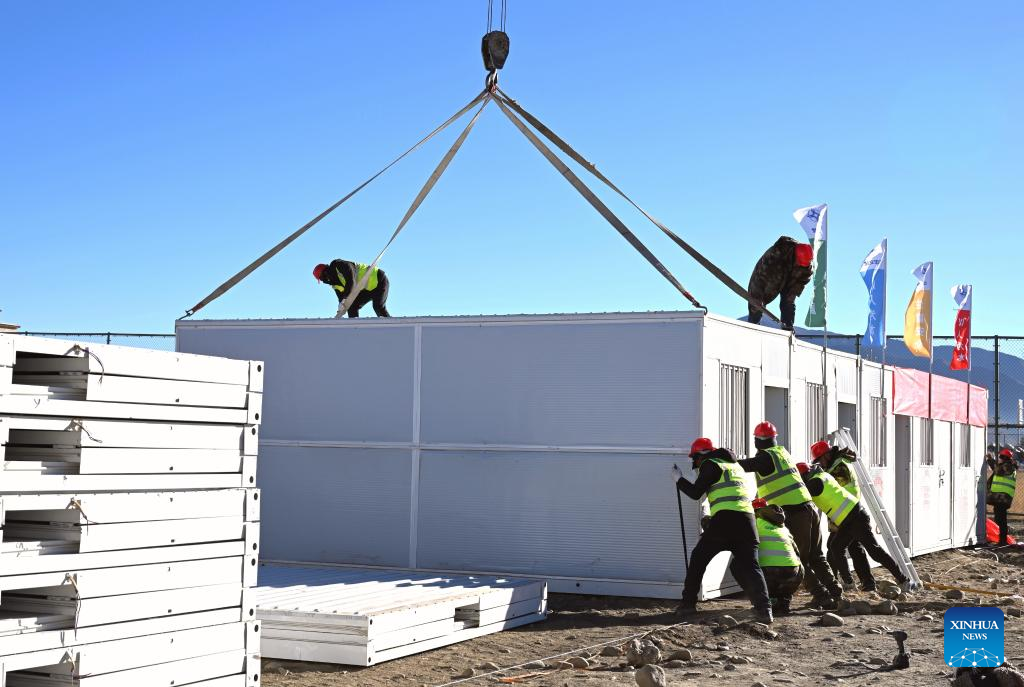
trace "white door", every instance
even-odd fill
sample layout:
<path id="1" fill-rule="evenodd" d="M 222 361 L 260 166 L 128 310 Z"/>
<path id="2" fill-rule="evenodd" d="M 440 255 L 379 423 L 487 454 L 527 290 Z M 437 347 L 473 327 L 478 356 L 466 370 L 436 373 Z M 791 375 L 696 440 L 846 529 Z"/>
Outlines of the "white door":
<path id="1" fill-rule="evenodd" d="M 919 450 L 915 452 L 918 464 L 913 468 L 914 507 L 912 549 L 914 555 L 951 547 L 952 464 L 951 459 L 951 424 L 945 421 L 919 419 L 914 422 Z"/>

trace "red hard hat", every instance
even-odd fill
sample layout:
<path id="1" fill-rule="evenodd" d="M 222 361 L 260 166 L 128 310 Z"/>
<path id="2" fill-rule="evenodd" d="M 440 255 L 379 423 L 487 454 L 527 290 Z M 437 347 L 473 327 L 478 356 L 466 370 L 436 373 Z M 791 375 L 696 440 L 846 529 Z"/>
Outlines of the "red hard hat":
<path id="1" fill-rule="evenodd" d="M 814 461 L 816 461 L 829 452 L 831 449 L 827 441 L 819 441 L 810 446 L 811 453 Z"/>
<path id="2" fill-rule="evenodd" d="M 1013 454 L 1011 450 L 1007 448 L 1004 448 L 999 451 L 999 457 L 1013 459 Z"/>
<path id="3" fill-rule="evenodd" d="M 713 451 L 715 447 L 710 439 L 701 437 L 695 440 L 691 446 L 690 456 L 692 457 L 695 455 L 707 452 Z"/>
<path id="4" fill-rule="evenodd" d="M 758 509 L 767 507 L 767 501 L 763 498 L 757 498 L 752 501 L 752 506 L 755 510 Z"/>
<path id="5" fill-rule="evenodd" d="M 754 429 L 754 436 L 757 438 L 773 438 L 777 436 L 778 432 L 775 426 L 771 422 L 765 421 L 757 425 Z"/>
<path id="6" fill-rule="evenodd" d="M 802 475 L 808 472 L 811 468 L 805 463 L 801 462 L 796 464 L 796 467 L 799 473 Z"/>
<path id="7" fill-rule="evenodd" d="M 328 265 L 324 264 L 317 264 L 313 269 L 313 276 L 317 281 L 321 281 L 321 276 L 324 270 L 328 269 Z"/>
<path id="8" fill-rule="evenodd" d="M 810 244 L 800 243 L 795 247 L 795 260 L 797 265 L 801 267 L 808 267 L 811 265 L 813 258 L 813 248 Z"/>

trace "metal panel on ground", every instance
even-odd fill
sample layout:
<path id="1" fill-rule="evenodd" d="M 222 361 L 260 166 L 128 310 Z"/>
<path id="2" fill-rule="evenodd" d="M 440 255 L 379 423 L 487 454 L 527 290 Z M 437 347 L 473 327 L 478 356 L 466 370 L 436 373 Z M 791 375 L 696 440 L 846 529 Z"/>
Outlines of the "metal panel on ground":
<path id="1" fill-rule="evenodd" d="M 254 590 L 259 620 L 263 623 L 263 655 L 272 658 L 325 662 L 367 666 L 545 619 L 547 608 L 547 586 L 540 581 L 482 576 L 453 576 L 337 567 L 263 566 L 260 571 L 258 588 Z"/>
<path id="2" fill-rule="evenodd" d="M 397 566 L 409 564 L 410 489 L 411 485 L 410 451 L 401 449 L 366 449 L 277 445 L 271 442 L 262 446 L 258 484 L 266 486 L 262 491 L 263 527 L 262 531 L 263 557 L 267 559 Z"/>

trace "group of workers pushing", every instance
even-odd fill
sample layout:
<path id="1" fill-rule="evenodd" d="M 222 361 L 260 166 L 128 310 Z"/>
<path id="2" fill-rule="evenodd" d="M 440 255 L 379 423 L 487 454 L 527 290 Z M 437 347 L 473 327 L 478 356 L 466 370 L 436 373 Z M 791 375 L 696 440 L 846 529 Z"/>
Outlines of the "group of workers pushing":
<path id="1" fill-rule="evenodd" d="M 775 615 L 789 614 L 793 595 L 803 583 L 810 590 L 813 608 L 837 609 L 844 590 L 855 587 L 845 556 L 849 550 L 862 590 L 873 591 L 876 585 L 867 555 L 887 569 L 904 589 L 909 589 L 909 579 L 875 538 L 870 518 L 860 501 L 860 486 L 851 464 L 857 458 L 852 451 L 820 441 L 811 446 L 812 464 L 796 463 L 785 448 L 777 443 L 777 429 L 769 422 L 762 422 L 754 429 L 756 455 L 740 461 L 729 448 L 716 448 L 708 438 L 694 440 L 690 453 L 696 477 L 690 482 L 675 465 L 671 475 L 678 489 L 695 501 L 706 496 L 711 516 L 703 520 L 703 532 L 690 557 L 679 612 L 683 617 L 696 613 L 696 601 L 706 567 L 719 552 L 731 552 L 730 571 L 751 600 L 756 618 L 766 623 L 772 623 Z M 831 533 L 823 552 L 820 522 L 821 512 L 829 519 Z M 756 499 L 743 476 L 746 471 L 755 473 Z"/>

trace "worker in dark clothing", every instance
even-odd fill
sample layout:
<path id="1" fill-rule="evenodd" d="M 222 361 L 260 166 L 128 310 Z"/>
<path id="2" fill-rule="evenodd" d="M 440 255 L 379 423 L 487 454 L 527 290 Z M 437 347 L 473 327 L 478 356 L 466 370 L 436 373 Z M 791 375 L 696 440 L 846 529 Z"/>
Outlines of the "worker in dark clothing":
<path id="1" fill-rule="evenodd" d="M 787 236 L 782 236 L 762 256 L 755 265 L 748 286 L 748 291 L 752 298 L 765 307 L 776 298 L 780 297 L 781 325 L 783 330 L 793 330 L 796 309 L 795 302 L 811 279 L 812 273 L 813 247 L 809 244 L 800 242 Z M 763 312 L 753 305 L 748 304 L 748 322 L 755 324 L 760 322 Z"/>
<path id="2" fill-rule="evenodd" d="M 350 318 L 359 317 L 359 310 L 371 301 L 377 317 L 390 317 L 386 305 L 389 289 L 389 281 L 384 271 L 377 268 L 370 269 L 367 265 L 343 260 L 335 259 L 329 265 L 319 264 L 313 268 L 313 275 L 318 282 L 331 286 L 335 292 L 339 303 L 338 318 L 343 315 L 341 308 L 345 300 L 363 277 L 369 272 L 365 285 L 349 306 L 347 313 Z"/>
<path id="3" fill-rule="evenodd" d="M 755 427 L 754 434 L 756 453 L 753 458 L 742 460 L 738 463 L 746 472 L 754 472 L 757 484 L 757 497 L 765 499 L 768 504 L 780 506 L 785 514 L 787 527 L 796 541 L 805 575 L 804 584 L 812 594 L 812 604 L 823 609 L 836 609 L 842 593 L 826 560 L 822 547 L 820 515 L 813 505 L 811 496 L 800 479 L 793 460 L 785 448 L 777 444 L 777 430 L 771 422 L 763 422 Z"/>
<path id="4" fill-rule="evenodd" d="M 986 502 L 993 506 L 994 520 L 999 529 L 999 545 L 1008 545 L 1008 520 L 1007 515 L 1016 493 L 1016 472 L 1018 467 L 1011 450 L 1007 448 L 1002 448 L 995 459 L 986 455 L 986 460 L 991 472 L 988 481 L 988 494 Z"/>
<path id="5" fill-rule="evenodd" d="M 845 554 L 846 549 L 852 541 L 860 541 L 869 556 L 886 568 L 905 591 L 909 591 L 910 583 L 895 561 L 876 540 L 869 516 L 857 498 L 840 485 L 833 476 L 826 472 L 819 466 L 811 467 L 804 463 L 798 463 L 797 468 L 815 503 L 836 527 L 837 531 L 828 551 L 828 562 L 840 571 L 848 570 Z"/>
<path id="6" fill-rule="evenodd" d="M 812 448 L 813 463 L 817 464 L 834 477 L 838 483 L 859 498 L 860 488 L 856 473 L 852 465 L 856 458 L 855 452 L 849 448 L 832 447 L 826 442 L 818 442 Z M 861 585 L 862 592 L 876 591 L 876 585 L 866 553 L 859 542 L 853 541 L 845 553 L 849 554 Z M 853 589 L 854 583 L 847 566 L 841 571 L 832 566 L 834 574 L 840 575 L 844 588 Z M 832 546 L 836 532 L 834 527 L 830 525 L 830 532 L 826 545 L 826 551 Z"/>
<path id="7" fill-rule="evenodd" d="M 724 551 L 732 552 L 730 571 L 750 599 L 757 619 L 762 622 L 773 623 L 771 605 L 762 571 L 758 563 L 758 540 L 751 501 L 752 495 L 733 454 L 727 449 L 715 449 L 709 438 L 699 438 L 692 444 L 690 455 L 697 475 L 694 483 L 687 480 L 678 468 L 673 465 L 672 476 L 678 489 L 692 499 L 698 500 L 706 495 L 710 509 L 710 518 L 703 533 L 691 554 L 678 613 L 684 616 L 696 614 L 696 602 L 704 574 L 708 565 L 715 556 Z"/>
<path id="8" fill-rule="evenodd" d="M 802 584 L 804 575 L 795 541 L 785 525 L 785 514 L 781 507 L 767 504 L 764 499 L 758 498 L 753 501 L 759 544 L 758 562 L 762 569 L 771 601 L 773 615 L 780 616 L 790 615 L 792 597 Z"/>

